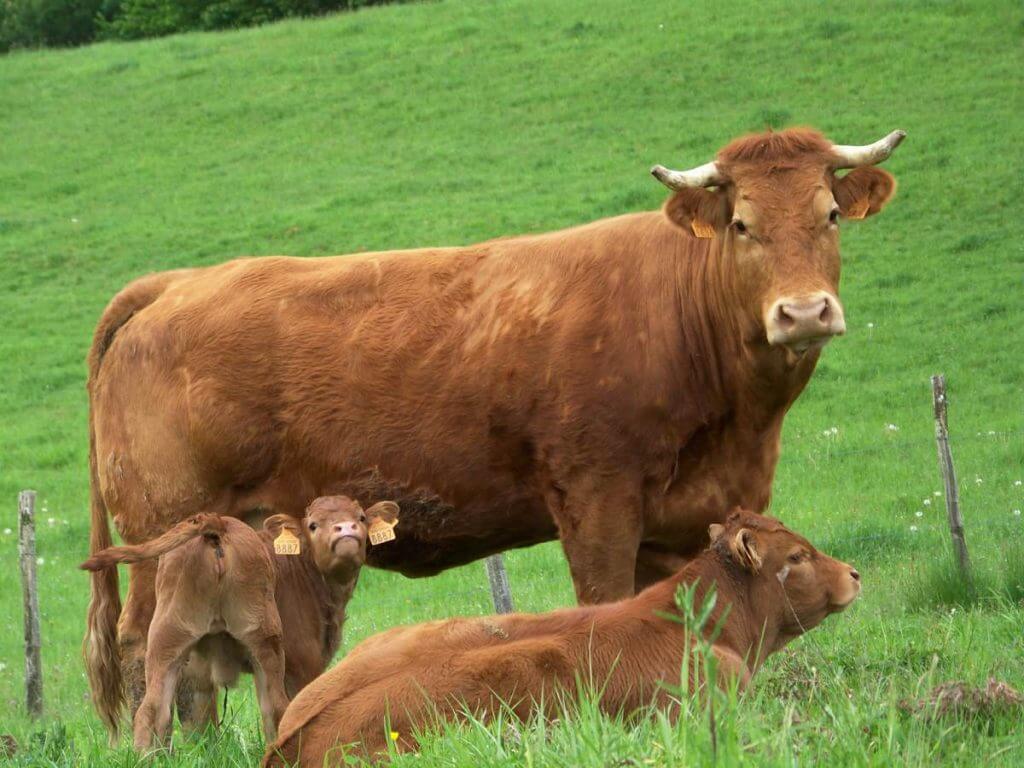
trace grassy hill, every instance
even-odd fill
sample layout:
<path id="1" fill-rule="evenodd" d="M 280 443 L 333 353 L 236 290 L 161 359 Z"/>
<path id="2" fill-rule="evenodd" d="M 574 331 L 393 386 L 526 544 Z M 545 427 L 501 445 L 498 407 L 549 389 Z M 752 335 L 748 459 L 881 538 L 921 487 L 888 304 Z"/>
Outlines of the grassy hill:
<path id="1" fill-rule="evenodd" d="M 721 757 L 753 764 L 1023 764 L 1024 744 L 1015 718 L 934 723 L 900 714 L 894 704 L 948 678 L 980 683 L 992 675 L 1024 689 L 1024 517 L 1024 355 L 1024 249 L 1021 245 L 1024 11 L 1011 2 L 765 3 L 569 1 L 546 5 L 519 1 L 418 3 L 250 30 L 0 57 L 0 613 L 9 629 L 0 635 L 0 731 L 16 735 L 24 764 L 133 763 L 125 747 L 112 754 L 88 704 L 79 648 L 89 587 L 75 567 L 87 549 L 87 439 L 84 359 L 94 324 L 107 300 L 130 278 L 157 269 L 213 263 L 241 254 L 316 254 L 468 242 L 499 235 L 551 229 L 662 204 L 666 191 L 647 175 L 650 164 L 697 165 L 733 136 L 770 125 L 812 124 L 840 143 L 865 143 L 899 126 L 910 135 L 886 166 L 901 182 L 897 197 L 880 217 L 844 227 L 843 297 L 850 332 L 829 347 L 810 386 L 787 421 L 773 510 L 825 549 L 854 562 L 865 576 L 864 600 L 772 661 L 756 681 L 757 693 L 722 720 Z M 708 760 L 710 744 L 696 722 L 630 727 L 584 713 L 575 723 L 525 728 L 518 739 L 472 726 L 428 744 L 420 765 L 624 765 Z M 345 646 L 392 624 L 490 609 L 482 564 L 419 582 L 380 572 L 366 574 L 350 610 Z M 40 491 L 40 570 L 48 722 L 36 726 L 24 717 L 15 497 L 26 486 Z M 952 604 L 963 592 L 943 582 L 949 558 L 932 431 L 928 376 L 939 371 L 950 379 L 953 439 L 969 542 L 978 568 L 982 599 Z M 231 700 L 225 734 L 182 748 L 170 764 L 249 764 L 262 749 L 248 682 Z M 507 557 L 518 608 L 538 611 L 571 603 L 571 585 L 556 544 Z"/>

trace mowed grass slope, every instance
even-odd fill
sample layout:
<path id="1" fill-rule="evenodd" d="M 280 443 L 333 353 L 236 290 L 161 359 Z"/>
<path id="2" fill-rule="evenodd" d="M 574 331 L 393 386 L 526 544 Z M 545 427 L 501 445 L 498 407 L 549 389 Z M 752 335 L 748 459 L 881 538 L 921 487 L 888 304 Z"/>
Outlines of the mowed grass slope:
<path id="1" fill-rule="evenodd" d="M 576 0 L 559 4 L 447 2 L 391 7 L 228 34 L 187 35 L 143 43 L 21 54 L 0 58 L 0 618 L 0 732 L 17 736 L 24 764 L 134 763 L 126 748 L 111 753 L 89 704 L 79 649 L 88 594 L 87 577 L 75 569 L 87 551 L 87 409 L 84 360 L 95 322 L 109 297 L 137 274 L 255 254 L 318 255 L 372 249 L 467 243 L 498 235 L 547 230 L 662 204 L 666 193 L 647 173 L 650 164 L 697 165 L 735 135 L 772 125 L 811 124 L 841 143 L 866 143 L 899 126 L 910 136 L 886 166 L 900 179 L 899 194 L 881 217 L 844 226 L 843 290 L 849 333 L 827 349 L 814 379 L 788 419 L 772 510 L 824 548 L 855 563 L 864 575 L 864 600 L 767 664 L 751 697 L 720 717 L 721 759 L 760 764 L 1024 764 L 1024 741 L 1015 716 L 933 723 L 900 714 L 895 704 L 949 678 L 981 683 L 992 675 L 1024 689 L 1024 519 L 1013 511 L 1024 507 L 1024 253 L 1020 239 L 1023 13 L 1017 3 L 864 2 L 739 4 Z M 416 765 L 591 765 L 699 762 L 712 756 L 703 720 L 620 725 L 584 711 L 576 720 L 515 730 L 465 728 L 430 741 Z M 368 571 L 350 608 L 345 646 L 389 625 L 490 610 L 483 565 L 476 564 L 423 581 Z M 959 594 L 935 582 L 949 558 L 932 434 L 929 374 L 947 374 L 962 501 L 983 599 L 958 607 L 942 602 Z M 27 486 L 40 491 L 39 554 L 48 722 L 34 725 L 24 715 L 16 536 L 16 493 Z M 168 764 L 250 764 L 263 748 L 248 683 L 231 697 L 223 736 L 185 746 Z M 551 544 L 507 556 L 517 607 L 539 611 L 572 603 L 572 589 L 558 546 Z"/>

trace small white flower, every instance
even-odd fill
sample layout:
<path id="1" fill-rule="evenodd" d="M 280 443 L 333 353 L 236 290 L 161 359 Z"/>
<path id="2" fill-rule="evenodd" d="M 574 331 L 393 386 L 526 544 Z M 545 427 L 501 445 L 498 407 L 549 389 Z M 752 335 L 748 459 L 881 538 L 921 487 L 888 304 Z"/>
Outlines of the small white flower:
<path id="1" fill-rule="evenodd" d="M 12 531 L 12 529 L 10 528 L 5 528 L 3 532 L 4 532 L 4 535 L 11 535 Z"/>
<path id="2" fill-rule="evenodd" d="M 664 28 L 664 24 L 659 24 L 658 27 L 661 30 L 665 29 Z"/>
<path id="3" fill-rule="evenodd" d="M 927 499 L 927 498 L 923 500 L 923 505 L 928 506 L 932 505 L 931 504 L 931 499 Z"/>
<path id="4" fill-rule="evenodd" d="M 994 430 L 989 430 L 988 433 L 989 436 L 993 436 L 997 434 L 996 433 Z"/>
<path id="5" fill-rule="evenodd" d="M 956 607 L 952 607 L 950 611 L 950 616 L 954 616 L 955 615 L 957 611 Z"/>
<path id="6" fill-rule="evenodd" d="M 910 531 L 912 532 L 916 532 L 918 531 L 918 527 L 915 525 L 911 525 L 910 527 Z"/>
<path id="7" fill-rule="evenodd" d="M 886 424 L 886 430 L 894 432 L 898 432 L 900 428 L 896 425 L 892 423 L 888 423 L 890 424 Z"/>
<path id="8" fill-rule="evenodd" d="M 1021 480 L 1016 480 L 1014 483 L 1015 488 L 1016 487 L 1018 487 L 1022 486 L 1022 482 Z"/>
<path id="9" fill-rule="evenodd" d="M 0 662 L 0 672 L 3 672 L 6 668 L 7 667 L 6 663 Z"/>
<path id="10" fill-rule="evenodd" d="M 1017 517 L 1021 517 L 1021 509 L 1014 509 L 1013 511 L 1013 515 Z"/>
<path id="11" fill-rule="evenodd" d="M 934 497 L 941 497 L 942 493 L 940 491 L 936 491 L 932 493 Z"/>
<path id="12" fill-rule="evenodd" d="M 42 557 L 37 557 L 36 562 L 38 565 L 42 565 L 45 563 L 45 559 Z"/>
<path id="13" fill-rule="evenodd" d="M 923 512 L 919 510 L 915 514 L 915 516 L 919 518 L 923 517 Z"/>
<path id="14" fill-rule="evenodd" d="M 975 483 L 977 484 L 981 484 L 983 483 L 983 479 L 979 476 L 976 476 L 975 479 Z"/>
<path id="15" fill-rule="evenodd" d="M 867 323 L 867 329 L 872 329 L 875 327 L 873 322 L 871 322 Z"/>
<path id="16" fill-rule="evenodd" d="M 50 527 L 51 526 L 55 525 L 57 521 L 56 520 L 56 519 L 51 517 L 47 519 L 47 523 Z"/>

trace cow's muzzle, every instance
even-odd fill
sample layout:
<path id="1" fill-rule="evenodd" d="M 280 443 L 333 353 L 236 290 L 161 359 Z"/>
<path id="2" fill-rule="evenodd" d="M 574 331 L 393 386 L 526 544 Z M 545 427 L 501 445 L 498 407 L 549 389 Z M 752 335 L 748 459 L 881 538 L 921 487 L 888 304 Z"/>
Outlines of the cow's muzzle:
<path id="1" fill-rule="evenodd" d="M 834 336 L 844 334 L 846 329 L 843 310 L 838 298 L 827 292 L 821 291 L 810 295 L 799 297 L 786 296 L 775 301 L 768 310 L 765 323 L 768 342 L 773 345 L 783 346 L 799 354 L 822 347 Z"/>

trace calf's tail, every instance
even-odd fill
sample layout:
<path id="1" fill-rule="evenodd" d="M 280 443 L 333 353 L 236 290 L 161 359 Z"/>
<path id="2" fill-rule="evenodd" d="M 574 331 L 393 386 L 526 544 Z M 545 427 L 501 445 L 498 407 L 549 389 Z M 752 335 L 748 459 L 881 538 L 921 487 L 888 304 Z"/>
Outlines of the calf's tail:
<path id="1" fill-rule="evenodd" d="M 157 538 L 139 545 L 112 546 L 99 551 L 80 565 L 82 569 L 95 572 L 110 569 L 121 563 L 136 563 L 161 556 L 199 536 L 205 536 L 219 546 L 219 537 L 225 532 L 222 518 L 216 514 L 204 513 L 193 517 L 176 525 Z"/>

